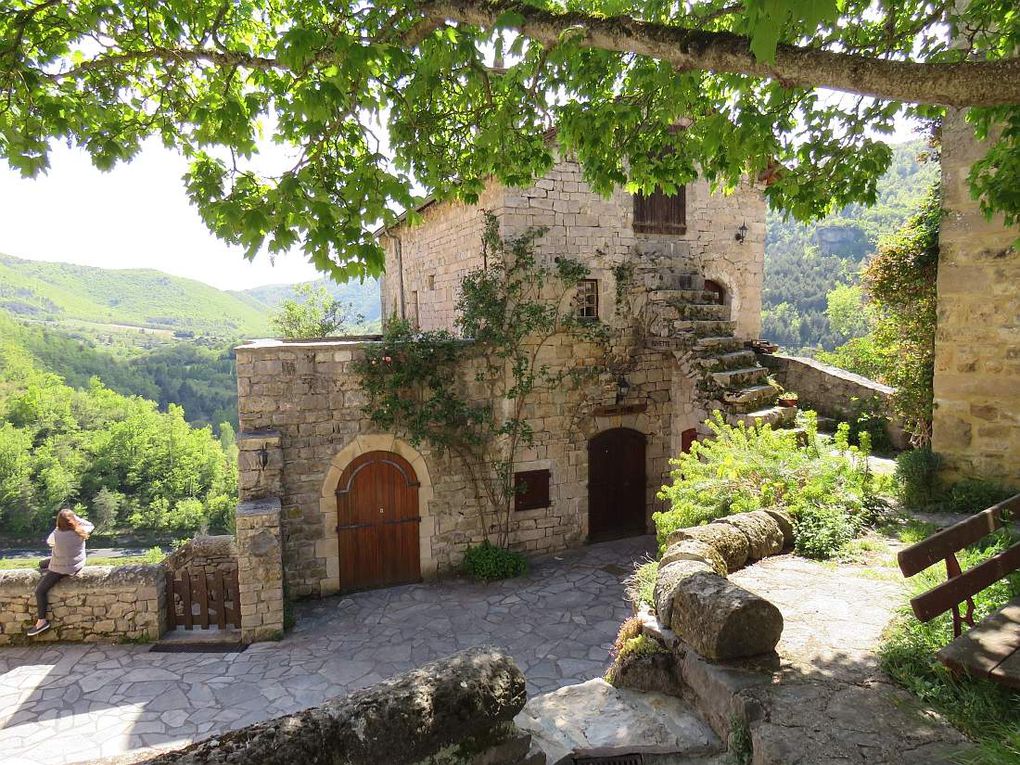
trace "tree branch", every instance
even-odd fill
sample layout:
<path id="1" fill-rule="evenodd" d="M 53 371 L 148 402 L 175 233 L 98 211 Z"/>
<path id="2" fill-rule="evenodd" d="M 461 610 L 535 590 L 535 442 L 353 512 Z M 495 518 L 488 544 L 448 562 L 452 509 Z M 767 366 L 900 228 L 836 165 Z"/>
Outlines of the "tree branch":
<path id="1" fill-rule="evenodd" d="M 514 0 L 423 0 L 417 7 L 424 16 L 489 28 L 497 22 L 547 46 L 570 40 L 586 47 L 621 53 L 630 52 L 665 61 L 682 70 L 699 70 L 775 79 L 787 87 L 824 88 L 887 100 L 963 107 L 974 106 L 985 107 L 1020 104 L 1020 58 L 991 61 L 967 61 L 952 63 L 932 63 L 884 59 L 780 43 L 773 63 L 759 62 L 751 52 L 748 38 L 729 32 L 700 30 L 635 20 L 629 17 L 597 17 L 575 12 L 551 12 Z"/>

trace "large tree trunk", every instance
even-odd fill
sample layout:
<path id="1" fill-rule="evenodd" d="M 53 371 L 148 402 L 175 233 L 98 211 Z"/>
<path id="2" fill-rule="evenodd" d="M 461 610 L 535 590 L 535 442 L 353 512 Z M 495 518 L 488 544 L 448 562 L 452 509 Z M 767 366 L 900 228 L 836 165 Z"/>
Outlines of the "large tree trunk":
<path id="1" fill-rule="evenodd" d="M 775 79 L 787 86 L 810 88 L 820 87 L 887 100 L 966 107 L 1020 104 L 1020 59 L 934 63 L 888 60 L 780 43 L 773 63 L 759 62 L 751 52 L 748 38 L 728 32 L 700 30 L 634 20 L 628 17 L 597 18 L 579 12 L 555 13 L 510 0 L 425 0 L 419 4 L 419 11 L 434 23 L 445 19 L 487 28 L 500 19 L 500 25 L 518 29 L 522 34 L 549 47 L 568 37 L 587 47 L 624 53 L 631 52 L 666 61 L 680 69 L 739 74 Z"/>

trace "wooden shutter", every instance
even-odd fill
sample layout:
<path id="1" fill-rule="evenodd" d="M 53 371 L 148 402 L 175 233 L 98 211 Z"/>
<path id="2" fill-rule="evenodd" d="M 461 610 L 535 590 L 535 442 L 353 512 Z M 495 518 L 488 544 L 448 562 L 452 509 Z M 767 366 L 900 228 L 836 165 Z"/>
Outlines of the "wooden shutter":
<path id="1" fill-rule="evenodd" d="M 637 233 L 668 234 L 686 234 L 686 202 L 685 187 L 681 186 L 675 194 L 666 194 L 658 187 L 650 196 L 639 192 L 634 195 L 634 211 L 633 230 Z"/>
<path id="2" fill-rule="evenodd" d="M 549 487 L 550 481 L 550 470 L 539 470 L 523 471 L 515 473 L 515 510 L 519 511 L 550 507 Z"/>

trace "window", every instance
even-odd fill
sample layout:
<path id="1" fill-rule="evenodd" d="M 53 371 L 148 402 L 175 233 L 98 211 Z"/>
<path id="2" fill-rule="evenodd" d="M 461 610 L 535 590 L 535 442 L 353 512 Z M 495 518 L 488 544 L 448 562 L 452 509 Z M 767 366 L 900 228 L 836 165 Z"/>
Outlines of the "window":
<path id="1" fill-rule="evenodd" d="M 427 277 L 427 287 L 430 291 L 435 289 L 435 275 L 430 273 Z"/>
<path id="2" fill-rule="evenodd" d="M 639 192 L 633 195 L 634 209 L 633 230 L 638 233 L 669 234 L 686 234 L 686 199 L 685 188 L 680 186 L 675 194 L 667 194 L 658 188 L 650 196 Z"/>
<path id="3" fill-rule="evenodd" d="M 576 308 L 578 318 L 585 320 L 598 320 L 598 281 L 591 279 L 585 279 L 578 282 L 576 297 Z"/>
<path id="4" fill-rule="evenodd" d="M 550 472 L 548 469 L 517 472 L 514 476 L 515 494 L 515 511 L 521 511 L 549 507 L 551 503 L 549 496 Z"/>

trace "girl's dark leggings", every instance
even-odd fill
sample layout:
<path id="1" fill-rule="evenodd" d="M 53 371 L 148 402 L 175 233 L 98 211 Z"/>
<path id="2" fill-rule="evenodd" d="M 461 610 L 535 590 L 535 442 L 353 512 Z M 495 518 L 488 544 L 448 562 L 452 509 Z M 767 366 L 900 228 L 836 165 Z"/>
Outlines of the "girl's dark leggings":
<path id="1" fill-rule="evenodd" d="M 46 615 L 48 610 L 48 592 L 53 586 L 67 575 L 46 570 L 44 571 L 35 591 L 38 615 L 38 619 L 46 619 Z"/>

